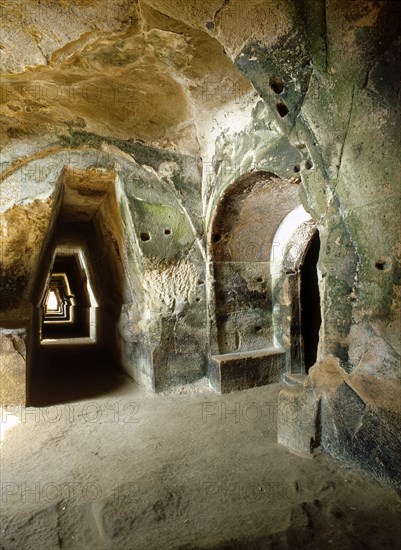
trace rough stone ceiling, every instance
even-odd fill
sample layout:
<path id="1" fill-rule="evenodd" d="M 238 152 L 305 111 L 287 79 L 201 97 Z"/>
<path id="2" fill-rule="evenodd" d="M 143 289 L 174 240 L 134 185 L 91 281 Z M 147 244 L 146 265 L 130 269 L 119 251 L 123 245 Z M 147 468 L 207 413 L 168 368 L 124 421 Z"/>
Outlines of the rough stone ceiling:
<path id="1" fill-rule="evenodd" d="M 240 75 L 230 58 L 243 43 L 251 25 L 255 25 L 255 11 L 252 19 L 244 17 L 240 3 L 215 1 L 191 2 L 96 0 L 9 2 L 1 1 L 3 24 L 1 43 L 2 66 L 1 135 L 4 140 L 67 135 L 75 129 L 122 139 L 142 140 L 152 145 L 198 155 L 201 149 L 202 129 L 207 121 L 225 105 L 249 96 L 253 91 L 249 83 Z M 283 17 L 274 17 L 275 27 Z M 258 33 L 252 26 L 254 37 Z"/>

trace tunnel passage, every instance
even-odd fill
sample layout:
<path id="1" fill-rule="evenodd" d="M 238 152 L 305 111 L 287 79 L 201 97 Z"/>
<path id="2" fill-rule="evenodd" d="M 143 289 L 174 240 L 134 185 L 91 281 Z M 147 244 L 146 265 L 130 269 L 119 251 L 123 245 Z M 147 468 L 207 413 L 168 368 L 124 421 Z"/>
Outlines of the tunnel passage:
<path id="1" fill-rule="evenodd" d="M 57 238 L 61 240 L 54 252 L 54 261 L 49 269 L 44 288 L 36 331 L 39 339 L 32 358 L 28 398 L 30 406 L 45 406 L 88 398 L 112 392 L 120 386 L 123 381 L 118 355 L 116 351 L 116 325 L 119 314 L 119 305 L 113 308 L 104 303 L 105 298 L 97 285 L 110 268 L 105 263 L 100 271 L 93 258 L 96 254 L 95 238 L 90 239 L 93 250 L 91 254 L 82 235 L 94 235 L 89 223 L 79 227 L 77 233 L 61 228 L 56 231 Z M 64 244 L 67 237 L 69 245 Z"/>
<path id="2" fill-rule="evenodd" d="M 91 303 L 87 283 L 87 276 L 78 254 L 56 255 L 50 277 L 50 281 L 42 305 L 42 321 L 41 340 L 91 337 L 91 318 Z M 92 319 L 92 329 L 96 321 Z"/>
<path id="3" fill-rule="evenodd" d="M 33 341 L 30 351 L 28 367 L 28 403 L 32 406 L 43 406 L 85 399 L 112 392 L 122 384 L 126 384 L 126 378 L 122 373 L 122 364 L 119 328 L 122 305 L 131 301 L 131 294 L 125 283 L 121 219 L 115 195 L 114 176 L 112 172 L 87 171 L 74 169 L 65 171 L 56 196 L 51 230 L 43 246 L 36 276 L 32 301 L 34 308 L 32 327 Z M 85 201 L 85 209 L 80 205 Z"/>
<path id="4" fill-rule="evenodd" d="M 308 248 L 301 268 L 300 313 L 301 333 L 303 348 L 303 359 L 306 374 L 310 368 L 316 362 L 319 339 L 319 331 L 321 323 L 320 298 L 317 269 L 317 262 L 319 257 L 320 243 L 319 233 L 316 231 L 311 240 Z"/>

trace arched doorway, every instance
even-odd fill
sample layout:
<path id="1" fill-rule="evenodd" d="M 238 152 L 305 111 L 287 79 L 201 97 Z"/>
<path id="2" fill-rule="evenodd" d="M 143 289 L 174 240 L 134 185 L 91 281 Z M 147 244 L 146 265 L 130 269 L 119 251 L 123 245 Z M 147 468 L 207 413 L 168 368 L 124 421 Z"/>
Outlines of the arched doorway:
<path id="1" fill-rule="evenodd" d="M 317 356 L 321 318 L 321 309 L 317 267 L 320 247 L 320 238 L 316 223 L 301 205 L 288 214 L 282 222 L 274 238 L 277 245 L 272 251 L 271 260 L 271 268 L 273 303 L 273 320 L 275 345 L 286 350 L 286 373 L 303 374 L 316 362 Z"/>
<path id="2" fill-rule="evenodd" d="M 316 362 L 319 339 L 319 331 L 321 323 L 320 297 L 318 281 L 317 264 L 320 248 L 320 238 L 317 230 L 311 239 L 302 264 L 301 271 L 300 305 L 301 331 L 303 354 L 303 361 L 306 374 L 309 369 Z"/>

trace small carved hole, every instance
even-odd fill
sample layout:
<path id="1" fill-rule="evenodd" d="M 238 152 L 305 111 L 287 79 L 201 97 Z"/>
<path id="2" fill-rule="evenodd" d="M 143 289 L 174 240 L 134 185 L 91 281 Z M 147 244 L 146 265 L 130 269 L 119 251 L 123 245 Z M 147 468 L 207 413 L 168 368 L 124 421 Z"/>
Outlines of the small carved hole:
<path id="1" fill-rule="evenodd" d="M 275 105 L 280 116 L 281 117 L 283 118 L 287 116 L 289 112 L 289 110 L 287 106 L 284 102 L 280 102 Z"/>
<path id="2" fill-rule="evenodd" d="M 262 327 L 260 326 L 256 326 L 255 328 L 255 332 L 258 333 L 260 333 L 262 331 Z"/>
<path id="3" fill-rule="evenodd" d="M 140 236 L 141 241 L 146 242 L 150 240 L 151 238 L 150 234 L 147 232 L 142 232 L 141 231 Z"/>
<path id="4" fill-rule="evenodd" d="M 283 80 L 276 76 L 274 76 L 270 78 L 270 86 L 273 91 L 277 94 L 281 94 L 282 93 L 284 89 L 284 85 Z"/>
<path id="5" fill-rule="evenodd" d="M 375 264 L 376 269 L 380 270 L 381 271 L 386 271 L 390 270 L 391 266 L 391 260 L 388 258 L 379 258 L 379 259 Z"/>
<path id="6" fill-rule="evenodd" d="M 221 235 L 217 233 L 216 233 L 214 234 L 213 234 L 212 238 L 212 242 L 215 243 L 219 242 L 221 239 Z"/>
<path id="7" fill-rule="evenodd" d="M 166 235 L 170 235 L 171 233 L 171 229 L 166 228 L 164 231 L 165 236 Z"/>

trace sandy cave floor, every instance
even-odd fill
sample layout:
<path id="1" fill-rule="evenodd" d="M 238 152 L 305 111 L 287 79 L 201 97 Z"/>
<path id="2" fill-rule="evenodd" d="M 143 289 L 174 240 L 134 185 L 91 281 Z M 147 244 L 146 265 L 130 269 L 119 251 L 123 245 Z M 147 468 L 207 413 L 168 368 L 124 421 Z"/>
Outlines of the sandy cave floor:
<path id="1" fill-rule="evenodd" d="M 118 382 L 110 393 L 94 398 L 47 407 L 8 409 L 2 412 L 3 439 L 1 450 L 2 499 L 1 506 L 1 550 L 94 549 L 192 549 L 196 548 L 245 549 L 297 549 L 301 548 L 370 549 L 397 548 L 401 537 L 401 498 L 394 490 L 324 455 L 309 459 L 297 457 L 276 442 L 276 421 L 279 384 L 220 396 L 201 384 L 180 389 L 173 394 L 151 395 L 121 374 Z"/>

